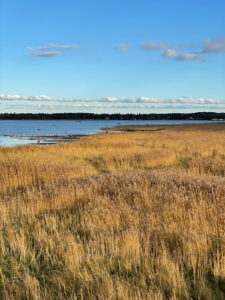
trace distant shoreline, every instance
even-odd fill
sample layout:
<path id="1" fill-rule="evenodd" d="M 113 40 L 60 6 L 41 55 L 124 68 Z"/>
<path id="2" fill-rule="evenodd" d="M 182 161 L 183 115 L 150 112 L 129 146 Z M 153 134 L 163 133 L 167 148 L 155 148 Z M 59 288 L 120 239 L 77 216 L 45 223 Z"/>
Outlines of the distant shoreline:
<path id="1" fill-rule="evenodd" d="M 84 113 L 57 113 L 47 114 L 41 113 L 36 114 L 28 113 L 8 113 L 0 114 L 0 120 L 29 120 L 36 121 L 34 120 L 59 121 L 91 121 L 116 120 L 120 121 L 124 120 L 131 121 L 144 120 L 148 121 L 155 120 L 177 120 L 204 121 L 202 120 L 211 121 L 225 121 L 225 112 L 218 113 L 214 112 L 198 112 L 196 113 L 176 113 L 156 114 L 152 113 L 146 114 L 106 114 Z"/>

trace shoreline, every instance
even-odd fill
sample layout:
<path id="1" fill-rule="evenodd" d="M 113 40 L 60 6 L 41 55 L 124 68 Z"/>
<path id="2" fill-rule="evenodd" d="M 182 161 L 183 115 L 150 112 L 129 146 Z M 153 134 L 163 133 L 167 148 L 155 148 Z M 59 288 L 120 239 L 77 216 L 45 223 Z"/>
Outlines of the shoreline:
<path id="1" fill-rule="evenodd" d="M 208 123 L 194 123 L 172 124 L 158 124 L 132 125 L 122 125 L 111 127 L 104 127 L 100 128 L 102 131 L 96 134 L 127 132 L 157 132 L 167 130 L 171 130 L 176 131 L 185 130 L 189 131 L 196 130 L 194 131 L 203 130 L 225 130 L 225 122 L 212 122 Z M 5 135 L 1 136 L 4 138 L 14 139 L 15 144 L 12 143 L 8 144 L 4 144 L 0 145 L 0 147 L 14 147 L 21 146 L 38 145 L 42 146 L 47 145 L 55 145 L 61 143 L 71 143 L 81 138 L 88 136 L 93 134 L 70 134 L 66 135 L 53 135 L 51 136 L 47 135 L 27 136 Z M 19 141 L 24 141 L 24 143 L 20 143 Z M 17 139 L 18 143 L 16 143 Z"/>
<path id="2" fill-rule="evenodd" d="M 35 145 L 41 146 L 48 145 L 55 145 L 61 143 L 71 143 L 77 140 L 86 136 L 88 135 L 62 135 L 44 136 L 46 135 L 40 136 L 20 136 L 4 135 L 4 137 L 8 137 L 13 139 L 28 141 L 34 141 L 33 143 L 31 142 L 26 143 L 22 144 L 8 145 L 0 145 L 0 147 L 11 147 Z"/>

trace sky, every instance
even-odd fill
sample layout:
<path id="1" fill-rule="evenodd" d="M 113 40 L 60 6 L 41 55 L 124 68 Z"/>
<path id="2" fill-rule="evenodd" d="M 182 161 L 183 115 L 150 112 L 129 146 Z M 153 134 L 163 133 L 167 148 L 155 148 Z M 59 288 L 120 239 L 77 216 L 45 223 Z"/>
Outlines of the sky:
<path id="1" fill-rule="evenodd" d="M 225 0 L 191 0 L 187 1 L 173 0 L 62 0 L 0 0 L 0 113 L 9 112 L 39 112 L 50 113 L 57 112 L 156 113 L 210 111 L 225 112 Z"/>

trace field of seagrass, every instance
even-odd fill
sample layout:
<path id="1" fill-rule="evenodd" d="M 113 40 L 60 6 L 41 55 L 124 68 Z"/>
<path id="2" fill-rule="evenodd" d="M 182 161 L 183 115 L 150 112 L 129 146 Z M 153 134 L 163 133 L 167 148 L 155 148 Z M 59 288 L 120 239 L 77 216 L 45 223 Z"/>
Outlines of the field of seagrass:
<path id="1" fill-rule="evenodd" d="M 89 136 L 68 144 L 60 144 L 52 146 L 21 146 L 12 148 L 0 147 L 0 299 L 7 300 L 21 299 L 48 300 L 54 299 L 95 300 L 189 299 L 198 300 L 225 299 L 225 123 L 204 125 L 162 126 L 161 130 L 151 131 L 112 132 Z"/>

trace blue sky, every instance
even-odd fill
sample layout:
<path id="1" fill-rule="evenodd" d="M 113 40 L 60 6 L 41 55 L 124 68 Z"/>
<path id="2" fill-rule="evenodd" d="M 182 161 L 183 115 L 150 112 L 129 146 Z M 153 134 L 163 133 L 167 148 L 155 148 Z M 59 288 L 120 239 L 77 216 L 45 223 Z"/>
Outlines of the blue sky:
<path id="1" fill-rule="evenodd" d="M 0 112 L 68 112 L 72 111 L 105 112 L 132 112 L 143 113 L 150 112 L 225 111 L 225 0 L 210 1 L 204 0 L 174 1 L 159 0 L 155 1 L 145 0 L 66 0 L 62 1 L 42 0 L 2 0 L 0 6 Z"/>

